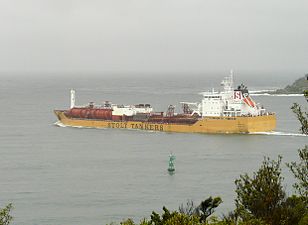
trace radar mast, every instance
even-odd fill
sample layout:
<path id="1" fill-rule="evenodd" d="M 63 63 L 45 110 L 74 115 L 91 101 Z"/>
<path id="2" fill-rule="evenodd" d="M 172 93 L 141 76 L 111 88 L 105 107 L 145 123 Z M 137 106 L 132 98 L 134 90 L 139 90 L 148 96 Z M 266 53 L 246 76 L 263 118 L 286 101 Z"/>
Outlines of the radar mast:
<path id="1" fill-rule="evenodd" d="M 224 92 L 232 92 L 234 88 L 233 75 L 233 71 L 231 68 L 230 73 L 231 74 L 227 77 L 225 77 L 221 83 L 221 84 L 224 88 Z"/>

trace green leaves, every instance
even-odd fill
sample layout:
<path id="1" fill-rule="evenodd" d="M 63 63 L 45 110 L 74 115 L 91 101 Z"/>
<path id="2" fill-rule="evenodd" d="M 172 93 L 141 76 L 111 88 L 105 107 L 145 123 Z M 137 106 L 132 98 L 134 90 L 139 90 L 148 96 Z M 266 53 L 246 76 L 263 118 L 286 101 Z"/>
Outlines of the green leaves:
<path id="1" fill-rule="evenodd" d="M 208 217 L 214 212 L 215 208 L 216 208 L 222 203 L 222 199 L 219 197 L 214 197 L 216 198 L 209 197 L 200 203 L 200 204 L 196 209 L 196 215 L 200 218 L 200 222 L 205 222 Z"/>
<path id="2" fill-rule="evenodd" d="M 287 163 L 287 165 L 290 169 L 294 176 L 296 178 L 298 182 L 293 185 L 293 186 L 297 191 L 300 195 L 306 198 L 306 201 L 308 201 L 308 146 L 304 146 L 306 147 L 303 149 L 299 149 L 298 151 L 300 160 L 298 163 L 296 162 Z"/>
<path id="3" fill-rule="evenodd" d="M 296 114 L 297 118 L 301 125 L 300 129 L 301 133 L 306 134 L 308 134 L 308 114 L 307 112 L 303 112 L 300 105 L 296 103 L 294 103 L 292 107 L 291 106 L 292 111 Z"/>
<path id="4" fill-rule="evenodd" d="M 304 96 L 308 102 L 308 90 L 304 90 L 303 95 L 304 93 Z"/>
<path id="5" fill-rule="evenodd" d="M 248 220 L 252 218 L 256 218 L 261 219 L 271 224 L 279 224 L 276 217 L 279 213 L 279 209 L 281 208 L 281 205 L 284 200 L 286 195 L 282 185 L 283 178 L 281 175 L 281 170 L 280 166 L 281 162 L 281 156 L 279 156 L 277 161 L 271 160 L 269 158 L 265 158 L 260 168 L 257 172 L 254 172 L 252 178 L 246 174 L 240 176 L 240 178 L 235 181 L 236 187 L 236 191 L 237 197 L 235 201 L 236 203 L 236 211 L 240 216 L 244 220 Z"/>
<path id="6" fill-rule="evenodd" d="M 191 216 L 181 213 L 175 211 L 171 213 L 170 212 L 166 207 L 163 207 L 163 212 L 162 216 L 153 211 L 151 217 L 150 223 L 148 224 L 159 225 L 201 225 L 199 222 L 199 218 L 193 215 Z"/>
<path id="7" fill-rule="evenodd" d="M 12 209 L 12 205 L 11 203 L 9 204 L 5 207 L 6 208 L 0 209 L 0 225 L 9 225 L 13 218 L 10 214 L 10 213 Z"/>
<path id="8" fill-rule="evenodd" d="M 307 208 L 307 204 L 305 201 L 304 197 L 300 196 L 296 196 L 294 195 L 292 196 L 287 198 L 285 202 L 283 202 L 281 212 L 280 210 L 281 220 L 281 224 L 292 225 L 300 224 L 299 222 L 304 218 L 305 214 L 308 215 Z"/>

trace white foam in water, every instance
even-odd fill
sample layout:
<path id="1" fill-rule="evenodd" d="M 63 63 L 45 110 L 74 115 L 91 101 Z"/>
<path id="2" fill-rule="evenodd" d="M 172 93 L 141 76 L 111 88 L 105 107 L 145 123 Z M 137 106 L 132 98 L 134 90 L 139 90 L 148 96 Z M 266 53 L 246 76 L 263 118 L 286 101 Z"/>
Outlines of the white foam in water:
<path id="1" fill-rule="evenodd" d="M 62 123 L 59 121 L 55 122 L 54 125 L 61 127 L 67 127 L 82 128 L 91 128 L 91 127 L 77 126 L 72 126 L 66 125 Z"/>
<path id="2" fill-rule="evenodd" d="M 257 93 L 259 92 L 263 92 L 261 91 L 254 91 L 249 93 L 252 93 L 249 95 L 254 96 L 266 96 L 281 97 L 301 97 L 305 95 L 303 94 L 279 94 L 263 93 Z"/>
<path id="3" fill-rule="evenodd" d="M 61 127 L 71 127 L 75 128 L 90 129 L 107 129 L 109 128 L 99 127 L 93 127 L 79 126 L 74 126 L 66 125 L 62 123 L 59 121 L 55 122 L 54 125 Z"/>
<path id="4" fill-rule="evenodd" d="M 259 94 L 257 93 L 253 93 L 249 95 L 254 96 L 273 96 L 271 94 L 267 93 Z"/>
<path id="5" fill-rule="evenodd" d="M 290 133 L 274 131 L 272 132 L 256 132 L 250 133 L 248 134 L 259 135 L 266 135 L 281 136 L 291 136 L 304 137 L 308 137 L 308 135 L 297 133 Z"/>
<path id="6" fill-rule="evenodd" d="M 254 94 L 263 93 L 273 92 L 277 90 L 275 89 L 268 90 L 270 89 L 266 90 L 255 90 L 249 91 L 250 94 Z"/>
<path id="7" fill-rule="evenodd" d="M 53 124 L 60 127 L 68 127 L 59 121 L 58 121 Z"/>
<path id="8" fill-rule="evenodd" d="M 284 97 L 301 97 L 305 95 L 303 94 L 274 94 L 271 96 Z"/>

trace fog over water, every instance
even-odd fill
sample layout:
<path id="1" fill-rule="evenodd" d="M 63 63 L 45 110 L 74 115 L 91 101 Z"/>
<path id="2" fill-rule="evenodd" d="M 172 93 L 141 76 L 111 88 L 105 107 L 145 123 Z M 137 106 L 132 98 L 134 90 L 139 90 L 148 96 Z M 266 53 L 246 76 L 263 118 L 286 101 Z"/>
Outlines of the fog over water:
<path id="1" fill-rule="evenodd" d="M 238 0 L 234 1 L 224 0 L 156 0 L 143 1 L 139 0 L 94 0 L 90 1 L 74 0 L 1 0 L 0 5 L 0 72 L 5 72 L 25 74 L 53 72 L 86 73 L 115 73 L 130 74 L 147 72 L 148 76 L 152 73 L 185 74 L 211 72 L 222 72 L 232 68 L 238 71 L 264 73 L 273 71 L 277 74 L 302 74 L 307 72 L 308 46 L 308 2 L 304 0 L 293 1 L 289 0 Z"/>

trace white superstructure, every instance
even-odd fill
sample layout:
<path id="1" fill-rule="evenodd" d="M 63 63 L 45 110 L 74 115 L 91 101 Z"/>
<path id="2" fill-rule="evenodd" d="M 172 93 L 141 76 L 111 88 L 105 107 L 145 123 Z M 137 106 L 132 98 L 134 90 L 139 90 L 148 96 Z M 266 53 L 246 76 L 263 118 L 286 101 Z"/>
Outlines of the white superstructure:
<path id="1" fill-rule="evenodd" d="M 127 116 L 131 116 L 142 113 L 146 113 L 148 114 L 152 112 L 153 110 L 153 108 L 148 104 L 141 104 L 137 105 L 113 105 L 111 106 L 113 111 L 112 114 L 115 115 L 119 115 L 119 116 L 123 115 Z"/>
<path id="2" fill-rule="evenodd" d="M 233 78 L 233 71 L 231 71 L 230 75 L 224 79 L 221 83 L 223 90 L 219 92 L 214 90 L 206 92 L 202 92 L 201 94 L 203 97 L 200 103 L 184 103 L 192 106 L 197 105 L 197 109 L 193 110 L 192 114 L 197 114 L 203 117 L 212 116 L 210 117 L 228 116 L 256 116 L 265 114 L 265 109 L 255 102 L 249 95 L 247 88 L 243 84 L 234 89 Z"/>

